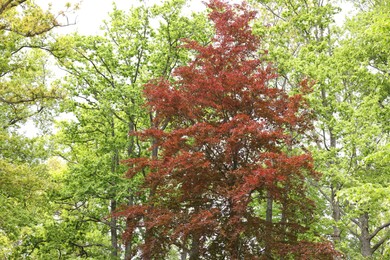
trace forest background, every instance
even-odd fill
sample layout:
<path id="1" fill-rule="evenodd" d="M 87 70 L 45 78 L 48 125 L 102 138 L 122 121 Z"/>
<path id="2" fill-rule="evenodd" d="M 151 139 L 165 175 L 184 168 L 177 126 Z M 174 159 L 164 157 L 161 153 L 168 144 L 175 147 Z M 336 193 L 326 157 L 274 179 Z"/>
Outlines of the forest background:
<path id="1" fill-rule="evenodd" d="M 142 174 L 127 180 L 124 174 L 128 168 L 121 160 L 152 156 L 151 143 L 128 133 L 152 127 L 153 117 L 145 107 L 144 86 L 149 80 L 160 77 L 173 81 L 172 73 L 177 67 L 187 64 L 194 54 L 190 51 L 179 47 L 183 38 L 195 40 L 204 45 L 208 44 L 214 33 L 213 26 L 207 18 L 206 9 L 195 13 L 189 12 L 189 1 L 173 0 L 156 5 L 146 4 L 142 1 L 125 11 L 114 7 L 98 34 L 59 33 L 67 25 L 72 23 L 77 6 L 65 5 L 61 11 L 45 10 L 32 1 L 0 0 L 1 65 L 0 70 L 0 257 L 4 259 L 72 259 L 79 258 L 102 259 L 131 258 L 137 255 L 137 247 L 145 239 L 141 232 L 130 241 L 122 241 L 122 235 L 128 224 L 125 219 L 111 217 L 123 205 L 138 205 L 148 200 L 148 194 L 139 192 L 144 180 Z M 321 173 L 320 179 L 306 179 L 306 188 L 316 207 L 312 214 L 303 239 L 315 242 L 332 241 L 336 249 L 348 259 L 374 258 L 385 259 L 390 258 L 389 173 L 390 158 L 389 131 L 389 113 L 390 2 L 370 0 L 353 1 L 354 13 L 341 25 L 335 23 L 335 17 L 341 10 L 339 1 L 271 0 L 252 0 L 249 5 L 259 13 L 253 25 L 253 33 L 261 38 L 261 51 L 268 50 L 265 61 L 273 64 L 280 76 L 274 85 L 293 94 L 303 78 L 313 82 L 313 90 L 307 97 L 314 115 L 314 128 L 296 137 L 314 157 L 315 170 Z M 165 257 L 172 259 L 187 258 L 187 251 L 172 246 Z M 22 129 L 27 122 L 32 123 L 40 130 L 36 136 L 24 133 Z M 270 222 L 278 220 L 278 208 L 275 203 Z M 265 212 L 266 206 L 258 205 L 258 212 Z M 69 115 L 67 120 L 57 115 Z"/>

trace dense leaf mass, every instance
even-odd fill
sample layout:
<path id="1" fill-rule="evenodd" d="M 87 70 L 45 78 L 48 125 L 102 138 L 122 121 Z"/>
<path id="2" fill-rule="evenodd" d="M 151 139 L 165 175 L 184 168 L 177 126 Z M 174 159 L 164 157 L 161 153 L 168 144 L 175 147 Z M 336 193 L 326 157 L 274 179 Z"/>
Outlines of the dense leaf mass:
<path id="1" fill-rule="evenodd" d="M 315 244 L 299 238 L 311 220 L 310 213 L 314 205 L 306 196 L 304 179 L 316 177 L 310 154 L 300 149 L 295 137 L 310 127 L 309 110 L 301 94 L 289 95 L 282 89 L 275 87 L 275 81 L 278 77 L 272 65 L 264 62 L 265 50 L 259 55 L 260 39 L 254 36 L 250 25 L 256 14 L 244 4 L 232 6 L 218 0 L 214 0 L 208 5 L 211 10 L 209 17 L 215 26 L 215 34 L 210 44 L 204 46 L 195 41 L 186 40 L 183 47 L 195 52 L 195 58 L 188 65 L 175 69 L 174 80 L 156 79 L 146 85 L 145 92 L 151 112 L 155 114 L 153 127 L 136 135 L 153 140 L 154 149 L 159 151 L 157 156 L 126 160 L 129 166 L 128 177 L 132 178 L 142 172 L 146 175 L 144 187 L 150 194 L 146 203 L 125 208 L 119 215 L 125 216 L 130 223 L 125 236 L 129 239 L 136 233 L 145 232 L 145 241 L 140 247 L 144 259 L 157 259 L 166 257 L 171 247 L 175 246 L 192 259 L 255 259 L 279 257 L 292 257 L 309 258 L 315 254 L 317 258 L 331 259 L 333 249 L 326 243 Z M 307 91 L 307 82 L 302 82 L 301 92 Z M 268 203 L 274 203 L 274 212 L 268 207 Z"/>

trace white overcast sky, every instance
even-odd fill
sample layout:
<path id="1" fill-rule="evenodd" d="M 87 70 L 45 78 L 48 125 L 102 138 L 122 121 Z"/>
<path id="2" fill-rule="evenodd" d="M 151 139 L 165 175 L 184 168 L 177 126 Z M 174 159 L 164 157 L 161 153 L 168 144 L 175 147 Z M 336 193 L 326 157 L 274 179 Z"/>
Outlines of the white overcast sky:
<path id="1" fill-rule="evenodd" d="M 76 25 L 65 28 L 59 28 L 56 32 L 65 33 L 77 31 L 82 34 L 87 34 L 92 35 L 97 33 L 104 20 L 108 18 L 108 13 L 112 11 L 114 2 L 118 9 L 125 10 L 129 10 L 130 7 L 138 3 L 138 0 L 74 0 L 36 0 L 34 1 L 46 10 L 48 6 L 51 2 L 53 13 L 56 13 L 62 10 L 65 10 L 66 3 L 77 4 L 75 3 L 80 3 L 80 8 L 73 14 L 68 14 L 69 22 L 73 22 L 76 21 Z M 201 0 L 192 0 L 189 9 L 200 10 L 204 8 L 203 1 Z M 149 5 L 164 2 L 160 0 L 142 0 Z"/>
<path id="2" fill-rule="evenodd" d="M 80 8 L 74 13 L 68 13 L 69 22 L 73 22 L 76 21 L 76 25 L 65 28 L 60 28 L 58 32 L 63 33 L 77 31 L 83 34 L 94 34 L 98 32 L 99 28 L 102 24 L 102 21 L 108 17 L 108 13 L 112 10 L 114 1 L 119 9 L 123 9 L 125 10 L 129 9 L 134 1 L 130 0 L 80 0 L 82 1 L 74 0 L 35 0 L 35 2 L 46 9 L 51 2 L 53 13 L 56 13 L 67 8 L 65 8 L 66 3 L 77 4 L 75 3 L 80 3 Z"/>
<path id="3" fill-rule="evenodd" d="M 113 3 L 114 1 L 118 9 L 127 10 L 135 3 L 140 2 L 137 0 L 35 0 L 36 3 L 46 9 L 50 2 L 54 13 L 65 9 L 65 6 L 68 2 L 72 4 L 80 3 L 80 9 L 74 14 L 69 14 L 68 17 L 70 22 L 76 21 L 76 25 L 58 29 L 58 33 L 65 33 L 77 31 L 82 34 L 87 34 L 92 35 L 98 33 L 99 28 L 102 24 L 103 20 L 108 18 L 108 13 L 113 9 Z M 352 4 L 341 0 L 343 11 L 336 16 L 336 21 L 340 26 L 343 22 L 344 18 L 352 8 Z M 190 8 L 188 9 L 197 10 L 204 8 L 201 0 L 193 0 Z M 142 0 L 148 4 L 159 3 L 163 2 L 160 0 Z M 232 0 L 232 2 L 237 2 L 237 0 Z"/>

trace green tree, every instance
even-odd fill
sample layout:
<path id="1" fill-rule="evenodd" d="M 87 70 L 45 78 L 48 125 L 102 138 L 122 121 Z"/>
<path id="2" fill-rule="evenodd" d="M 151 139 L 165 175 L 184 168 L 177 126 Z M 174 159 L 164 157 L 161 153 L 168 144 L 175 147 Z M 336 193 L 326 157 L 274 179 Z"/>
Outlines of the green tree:
<path id="1" fill-rule="evenodd" d="M 0 47 L 0 97 L 2 128 L 5 131 L 14 127 L 18 127 L 18 123 L 23 123 L 28 119 L 44 111 L 44 107 L 49 107 L 52 100 L 62 96 L 57 90 L 48 86 L 48 71 L 45 65 L 47 57 L 40 51 L 30 49 L 44 49 L 48 43 L 46 39 L 48 32 L 55 27 L 62 26 L 57 21 L 57 17 L 49 11 L 44 11 L 32 2 L 25 0 L 12 0 L 10 1 L 0 0 Z"/>
<path id="2" fill-rule="evenodd" d="M 336 53 L 335 58 L 340 65 L 339 70 L 340 78 L 349 92 L 349 96 L 344 95 L 346 105 L 340 108 L 341 119 L 339 124 L 344 127 L 338 131 L 342 139 L 342 146 L 345 158 L 344 167 L 349 178 L 338 195 L 339 201 L 343 203 L 345 219 L 343 223 L 347 223 L 348 233 L 353 235 L 359 241 L 358 248 L 363 257 L 380 256 L 387 258 L 389 254 L 386 244 L 389 236 L 390 216 L 386 206 L 389 202 L 388 189 L 390 180 L 388 177 L 389 169 L 389 104 L 390 84 L 388 59 L 390 54 L 388 50 L 390 37 L 389 6 L 386 2 L 380 3 L 375 3 L 359 13 L 356 17 L 347 22 L 346 27 L 348 35 Z M 350 248 L 350 244 L 346 244 L 345 248 Z"/>
<path id="3" fill-rule="evenodd" d="M 66 70 L 67 76 L 62 83 L 67 91 L 67 101 L 63 103 L 62 111 L 74 114 L 74 120 L 60 123 L 60 131 L 57 137 L 60 154 L 68 163 L 68 169 L 64 175 L 64 192 L 58 199 L 64 204 L 75 205 L 70 208 L 59 208 L 61 225 L 73 226 L 73 230 L 85 230 L 84 234 L 77 237 L 68 237 L 68 245 L 75 249 L 79 248 L 77 255 L 97 257 L 95 253 L 104 251 L 103 256 L 115 258 L 124 254 L 126 259 L 132 258 L 132 243 L 142 240 L 141 236 L 127 242 L 123 253 L 120 238 L 126 223 L 109 216 L 122 204 L 130 205 L 145 198 L 146 194 L 137 194 L 137 185 L 141 180 L 130 182 L 122 178 L 126 170 L 120 163 L 121 159 L 137 157 L 148 153 L 149 143 L 142 143 L 135 137 L 129 137 L 128 133 L 147 127 L 154 115 L 144 112 L 144 101 L 141 95 L 143 85 L 151 76 L 170 78 L 172 69 L 186 60 L 189 54 L 186 50 L 179 48 L 181 38 L 199 38 L 205 41 L 207 31 L 206 20 L 201 14 L 184 15 L 183 11 L 186 1 L 166 1 L 160 5 L 150 6 L 140 5 L 126 12 L 114 8 L 109 20 L 103 24 L 102 36 L 89 36 L 71 35 L 60 38 L 52 47 L 60 65 Z M 104 242 L 98 244 L 89 237 L 90 232 L 98 233 Z M 60 249 L 63 255 L 75 255 L 68 249 Z M 47 247 L 59 241 L 47 242 Z"/>
<path id="4" fill-rule="evenodd" d="M 336 1 L 282 1 L 261 1 L 259 6 L 268 17 L 273 26 L 267 27 L 259 24 L 258 33 L 269 35 L 270 55 L 280 68 L 279 73 L 284 76 L 284 80 L 280 81 L 281 86 L 291 88 L 292 83 L 304 76 L 308 76 L 315 81 L 314 92 L 311 98 L 311 103 L 316 115 L 316 129 L 309 138 L 317 163 L 318 170 L 323 174 L 321 182 L 314 184 L 318 198 L 317 204 L 325 216 L 318 215 L 321 223 L 314 228 L 331 236 L 338 247 L 349 257 L 354 258 L 385 254 L 386 250 L 383 246 L 387 240 L 388 210 L 384 207 L 388 202 L 387 190 L 388 182 L 386 175 L 388 160 L 386 156 L 388 149 L 388 80 L 387 51 L 388 34 L 387 30 L 388 3 L 367 6 L 368 11 L 361 12 L 342 30 L 334 25 L 334 16 L 338 10 Z M 332 216 L 332 222 L 328 220 L 327 216 Z"/>
<path id="5" fill-rule="evenodd" d="M 51 75 L 48 68 L 50 58 L 44 50 L 48 45 L 48 34 L 55 27 L 62 26 L 57 20 L 58 16 L 49 11 L 45 11 L 31 1 L 25 0 L 13 0 L 9 1 L 1 0 L 0 5 L 0 203 L 1 207 L 0 220 L 0 257 L 6 259 L 12 255 L 16 257 L 20 256 L 21 248 L 20 244 L 24 242 L 35 226 L 40 224 L 48 209 L 47 196 L 53 187 L 44 161 L 48 156 L 48 146 L 45 138 L 28 138 L 21 131 L 21 127 L 27 122 L 34 122 L 43 131 L 47 130 L 53 108 L 62 95 L 60 90 L 50 86 L 50 79 Z"/>

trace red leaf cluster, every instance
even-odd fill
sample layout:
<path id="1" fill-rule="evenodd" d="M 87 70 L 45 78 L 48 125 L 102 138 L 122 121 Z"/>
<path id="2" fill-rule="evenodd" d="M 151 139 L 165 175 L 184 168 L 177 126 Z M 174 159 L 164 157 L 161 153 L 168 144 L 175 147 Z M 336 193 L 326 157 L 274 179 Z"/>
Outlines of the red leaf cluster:
<path id="1" fill-rule="evenodd" d="M 130 237 L 141 229 L 145 231 L 145 240 L 141 248 L 145 259 L 164 259 L 172 244 L 189 254 L 191 259 L 257 259 L 290 255 L 297 256 L 318 251 L 302 250 L 309 242 L 298 241 L 298 234 L 304 232 L 304 226 L 310 218 L 312 203 L 305 195 L 305 178 L 315 175 L 310 154 L 299 152 L 292 135 L 305 131 L 309 124 L 305 102 L 301 95 L 290 96 L 283 90 L 273 86 L 277 75 L 271 65 L 264 62 L 259 52 L 260 40 L 252 34 L 250 23 L 256 15 L 246 4 L 231 6 L 219 0 L 212 0 L 209 5 L 211 10 L 210 17 L 214 24 L 216 33 L 210 45 L 203 46 L 196 42 L 187 40 L 184 47 L 197 52 L 196 58 L 186 66 L 176 69 L 174 83 L 161 79 L 152 81 L 144 87 L 150 110 L 156 114 L 154 125 L 158 126 L 159 122 L 170 122 L 168 130 L 151 129 L 139 134 L 152 139 L 159 150 L 158 158 L 143 158 L 127 160 L 129 178 L 143 171 L 146 175 L 144 187 L 149 193 L 147 200 L 143 205 L 133 206 L 120 213 L 131 220 L 126 235 Z M 330 258 L 333 251 L 325 244 L 309 244 L 323 253 L 323 259 Z M 269 198 L 273 201 L 276 208 L 272 221 L 266 219 L 265 212 Z"/>

